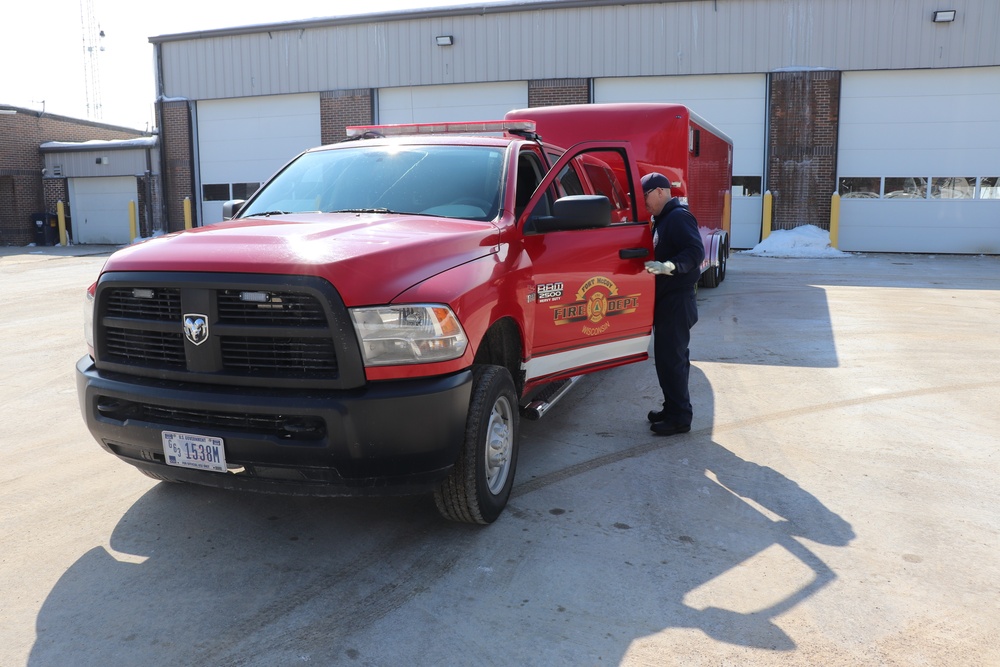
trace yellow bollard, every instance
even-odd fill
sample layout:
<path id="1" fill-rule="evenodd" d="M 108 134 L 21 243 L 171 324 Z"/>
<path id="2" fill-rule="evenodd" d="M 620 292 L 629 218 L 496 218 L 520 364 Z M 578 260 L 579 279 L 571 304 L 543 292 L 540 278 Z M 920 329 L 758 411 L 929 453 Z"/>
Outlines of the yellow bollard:
<path id="1" fill-rule="evenodd" d="M 60 199 L 57 203 L 57 215 L 60 245 L 64 246 L 68 246 L 67 239 L 64 204 Z"/>
<path id="2" fill-rule="evenodd" d="M 835 191 L 831 198 L 831 204 L 830 225 L 829 229 L 831 246 L 836 249 L 839 249 L 839 233 L 840 195 Z"/>
<path id="3" fill-rule="evenodd" d="M 184 218 L 184 222 L 185 230 L 189 230 L 192 229 L 192 215 L 191 202 L 190 197 L 185 197 L 183 204 Z"/>
<path id="4" fill-rule="evenodd" d="M 129 205 L 129 229 L 130 233 L 129 240 L 130 245 L 137 238 L 136 229 L 136 204 L 134 200 L 130 200 Z"/>
<path id="5" fill-rule="evenodd" d="M 771 232 L 772 218 L 772 202 L 773 198 L 771 193 L 769 190 L 764 193 L 763 200 L 762 227 L 762 232 L 761 239 L 762 241 L 768 238 Z"/>
<path id="6" fill-rule="evenodd" d="M 731 192 L 726 192 L 724 196 L 722 220 L 722 228 L 727 234 L 731 234 Z"/>

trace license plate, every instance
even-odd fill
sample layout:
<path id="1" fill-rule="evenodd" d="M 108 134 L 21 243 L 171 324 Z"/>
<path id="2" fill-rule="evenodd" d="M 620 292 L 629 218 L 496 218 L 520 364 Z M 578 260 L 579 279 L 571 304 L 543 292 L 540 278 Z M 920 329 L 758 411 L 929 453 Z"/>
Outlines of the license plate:
<path id="1" fill-rule="evenodd" d="M 176 432 L 162 431 L 162 439 L 165 461 L 169 465 L 208 471 L 227 472 L 224 446 L 222 438 Z"/>

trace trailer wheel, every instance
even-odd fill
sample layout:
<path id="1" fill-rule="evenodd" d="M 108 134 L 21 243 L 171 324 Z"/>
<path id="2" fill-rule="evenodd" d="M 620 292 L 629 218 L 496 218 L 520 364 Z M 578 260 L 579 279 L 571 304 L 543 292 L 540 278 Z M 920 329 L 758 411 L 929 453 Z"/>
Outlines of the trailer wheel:
<path id="1" fill-rule="evenodd" d="M 504 509 L 511 491 L 516 465 L 518 441 L 518 419 L 517 400 L 509 371 L 502 366 L 483 365 L 474 367 L 473 385 L 464 441 L 459 457 L 451 473 L 434 491 L 434 499 L 440 513 L 449 520 L 480 524 L 491 524 Z"/>
<path id="2" fill-rule="evenodd" d="M 724 280 L 726 268 L 727 254 L 724 245 L 720 244 L 717 254 L 716 261 L 716 265 L 712 266 L 701 275 L 701 284 L 707 288 L 715 288 Z"/>
<path id="3" fill-rule="evenodd" d="M 717 265 L 711 266 L 702 274 L 700 281 L 701 285 L 707 288 L 715 288 L 718 284 L 718 269 L 720 268 Z"/>

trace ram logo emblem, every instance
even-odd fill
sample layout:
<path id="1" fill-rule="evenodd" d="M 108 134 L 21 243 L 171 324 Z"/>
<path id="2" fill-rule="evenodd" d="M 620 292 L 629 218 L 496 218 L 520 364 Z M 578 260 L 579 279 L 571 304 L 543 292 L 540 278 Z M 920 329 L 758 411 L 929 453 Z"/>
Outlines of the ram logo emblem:
<path id="1" fill-rule="evenodd" d="M 197 346 L 208 340 L 209 334 L 209 329 L 207 321 L 207 316 L 202 314 L 185 314 L 183 317 L 183 326 L 185 337 L 192 343 Z"/>

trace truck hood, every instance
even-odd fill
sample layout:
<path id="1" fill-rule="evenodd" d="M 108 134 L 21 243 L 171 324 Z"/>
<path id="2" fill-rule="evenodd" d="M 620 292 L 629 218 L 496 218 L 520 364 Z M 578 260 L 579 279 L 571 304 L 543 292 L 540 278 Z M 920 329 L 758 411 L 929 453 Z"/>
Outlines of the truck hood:
<path id="1" fill-rule="evenodd" d="M 309 275 L 325 278 L 335 286 L 348 306 L 388 303 L 406 289 L 438 273 L 497 251 L 499 243 L 499 231 L 493 223 L 407 215 L 333 213 L 329 214 L 296 214 L 230 222 L 159 237 L 131 246 L 112 255 L 103 271 L 255 273 Z"/>

